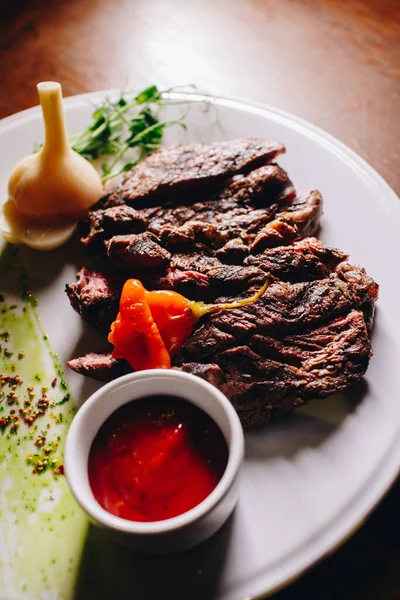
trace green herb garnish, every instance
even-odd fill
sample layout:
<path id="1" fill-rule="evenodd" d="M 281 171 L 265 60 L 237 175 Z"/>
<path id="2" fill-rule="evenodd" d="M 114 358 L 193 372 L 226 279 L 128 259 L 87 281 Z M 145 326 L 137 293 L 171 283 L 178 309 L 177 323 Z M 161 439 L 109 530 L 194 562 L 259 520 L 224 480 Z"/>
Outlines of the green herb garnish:
<path id="1" fill-rule="evenodd" d="M 115 103 L 107 99 L 93 112 L 93 122 L 83 131 L 70 137 L 70 142 L 73 149 L 87 159 L 92 160 L 109 155 L 113 155 L 111 159 L 101 165 L 103 182 L 121 173 L 129 170 L 147 155 L 160 147 L 165 128 L 174 125 L 179 125 L 186 129 L 184 122 L 186 112 L 178 119 L 165 121 L 159 120 L 157 114 L 158 110 L 164 103 L 163 96 L 164 92 L 160 92 L 156 86 L 151 86 L 142 91 L 132 100 L 126 98 L 123 94 Z M 122 162 L 128 158 L 128 162 Z"/>

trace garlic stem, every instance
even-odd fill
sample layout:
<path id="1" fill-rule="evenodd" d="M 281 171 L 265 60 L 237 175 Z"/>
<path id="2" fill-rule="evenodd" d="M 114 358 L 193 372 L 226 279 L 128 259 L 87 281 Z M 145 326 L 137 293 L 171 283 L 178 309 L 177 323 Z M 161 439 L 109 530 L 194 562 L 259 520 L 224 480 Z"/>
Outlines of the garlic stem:
<path id="1" fill-rule="evenodd" d="M 37 86 L 41 106 L 43 115 L 45 130 L 45 138 L 42 153 L 53 158 L 59 157 L 61 155 L 70 150 L 67 133 L 62 102 L 62 92 L 60 83 L 48 81 L 46 82 L 40 82 Z"/>

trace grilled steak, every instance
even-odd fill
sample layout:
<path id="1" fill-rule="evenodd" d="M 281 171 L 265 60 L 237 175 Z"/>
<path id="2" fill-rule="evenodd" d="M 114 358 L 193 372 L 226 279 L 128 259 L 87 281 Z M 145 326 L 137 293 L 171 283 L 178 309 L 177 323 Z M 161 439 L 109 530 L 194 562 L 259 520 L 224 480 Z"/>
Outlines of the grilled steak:
<path id="1" fill-rule="evenodd" d="M 179 194 L 168 201 L 162 201 L 161 206 L 134 209 L 126 204 L 90 211 L 88 220 L 85 224 L 81 224 L 82 242 L 90 252 L 93 248 L 97 253 L 102 242 L 116 235 L 134 234 L 147 230 L 161 238 L 165 244 L 174 246 L 201 241 L 212 243 L 213 247 L 222 245 L 243 233 L 253 234 L 276 216 L 279 211 L 286 213 L 295 197 L 295 191 L 286 173 L 276 165 L 266 165 L 244 175 L 237 175 L 228 179 L 217 191 L 214 187 L 206 186 L 199 192 Z"/>
<path id="2" fill-rule="evenodd" d="M 282 210 L 277 213 L 275 219 L 267 224 L 257 232 L 249 235 L 242 236 L 245 242 L 249 244 L 249 251 L 256 254 L 267 248 L 289 243 L 301 237 L 311 236 L 315 234 L 319 226 L 319 222 L 322 210 L 322 199 L 320 194 L 314 190 L 303 197 L 297 198 L 290 204 L 282 207 Z"/>
<path id="3" fill-rule="evenodd" d="M 170 289 L 198 300 L 213 301 L 222 296 L 236 294 L 263 283 L 268 273 L 283 281 L 300 282 L 326 278 L 336 267 L 341 262 L 347 259 L 347 255 L 336 249 L 325 246 L 315 238 L 307 238 L 288 246 L 284 246 L 268 250 L 256 256 L 251 255 L 246 258 L 243 265 L 226 265 L 216 257 L 205 256 L 195 253 L 190 255 L 176 254 L 171 257 L 170 265 L 165 273 L 156 274 L 140 273 L 136 270 L 119 274 L 110 270 L 98 271 L 90 271 L 84 267 L 77 273 L 77 282 L 65 286 L 72 306 L 83 318 L 97 330 L 108 332 L 110 325 L 118 310 L 119 300 L 123 284 L 128 277 L 136 277 L 140 274 L 149 289 Z"/>
<path id="4" fill-rule="evenodd" d="M 244 261 L 244 265 L 256 266 L 266 272 L 269 272 L 283 281 L 306 281 L 326 278 L 337 266 L 340 263 L 348 259 L 348 255 L 335 248 L 324 246 L 320 241 L 315 238 L 307 238 L 288 246 L 270 249 L 260 254 L 247 256 Z"/>
<path id="5" fill-rule="evenodd" d="M 204 361 L 182 362 L 179 356 L 175 362 L 185 371 L 197 375 L 214 384 L 231 399 L 243 423 L 247 427 L 268 423 L 276 415 L 290 412 L 310 399 L 322 398 L 342 390 L 357 382 L 366 371 L 371 353 L 371 348 L 362 311 L 354 310 L 337 318 L 325 325 L 299 333 L 274 337 L 257 334 L 249 338 L 248 343 L 243 345 L 229 345 L 226 350 L 214 353 L 209 362 Z"/>
<path id="6" fill-rule="evenodd" d="M 157 237 L 149 232 L 129 235 L 118 235 L 105 242 L 108 257 L 109 257 L 114 265 L 122 269 L 129 270 L 154 269 L 160 269 L 168 263 L 171 255 L 166 249 L 159 245 Z"/>
<path id="7" fill-rule="evenodd" d="M 274 336 L 312 329 L 332 320 L 356 308 L 361 309 L 365 304 L 376 301 L 378 291 L 377 286 L 365 273 L 361 268 L 344 263 L 337 268 L 351 269 L 350 281 L 343 281 L 340 273 L 333 273 L 326 279 L 300 283 L 276 282 L 272 284 L 258 302 L 235 309 L 212 314 L 202 320 L 201 324 L 185 343 L 180 351 L 177 360 L 187 362 L 194 357 L 199 361 L 213 356 L 216 352 L 227 349 L 233 343 L 249 343 L 249 339 L 256 335 L 270 335 Z M 360 279 L 356 283 L 352 275 L 358 275 Z M 226 297 L 218 299 L 225 301 Z"/>
<path id="8" fill-rule="evenodd" d="M 347 259 L 347 255 L 336 249 L 325 246 L 315 238 L 307 238 L 287 246 L 282 246 L 266 250 L 260 254 L 247 256 L 240 265 L 228 265 L 223 263 L 216 257 L 205 257 L 198 254 L 187 255 L 183 254 L 172 255 L 170 265 L 165 274 L 154 278 L 149 281 L 149 286 L 153 288 L 170 289 L 196 299 L 207 301 L 213 301 L 220 296 L 238 293 L 256 285 L 262 285 L 268 272 L 282 281 L 300 282 L 326 278 L 339 263 Z"/>
<path id="9" fill-rule="evenodd" d="M 231 142 L 221 142 L 208 145 L 197 144 L 170 146 L 164 147 L 145 159 L 125 176 L 117 182 L 111 181 L 105 188 L 106 193 L 101 202 L 102 207 L 123 203 L 134 204 L 139 200 L 148 199 L 152 196 L 175 193 L 183 190 L 187 191 L 199 184 L 206 183 L 217 183 L 235 174 L 249 171 L 257 166 L 271 162 L 285 150 L 284 146 L 276 142 L 268 142 L 250 138 Z"/>
<path id="10" fill-rule="evenodd" d="M 272 284 L 258 302 L 244 307 L 211 315 L 202 326 L 206 329 L 216 327 L 232 334 L 237 341 L 241 340 L 243 331 L 246 337 L 259 333 L 266 333 L 276 331 L 295 331 L 301 328 L 310 327 L 347 312 L 353 308 L 360 308 L 366 303 L 375 301 L 377 297 L 377 286 L 373 280 L 367 276 L 363 269 L 346 263 L 339 265 L 336 271 L 324 279 L 307 282 L 292 283 L 279 281 Z M 191 335 L 190 344 L 195 343 L 196 335 Z M 217 300 L 222 301 L 230 300 L 225 297 Z"/>
<path id="11" fill-rule="evenodd" d="M 120 296 L 125 278 L 120 277 L 110 272 L 104 272 L 89 270 L 84 267 L 77 273 L 77 282 L 66 285 L 66 290 L 72 307 L 79 313 L 82 318 L 100 332 L 108 333 L 111 322 L 114 320 L 118 310 Z"/>
<path id="12" fill-rule="evenodd" d="M 129 364 L 125 361 L 120 359 L 118 360 L 112 357 L 111 353 L 90 353 L 85 356 L 68 361 L 67 364 L 71 369 L 83 375 L 87 375 L 93 379 L 106 382 L 119 377 L 132 371 Z"/>
<path id="13" fill-rule="evenodd" d="M 123 283 L 130 277 L 139 278 L 148 289 L 170 289 L 196 300 L 225 302 L 252 294 L 271 276 L 272 283 L 260 299 L 239 309 L 221 311 L 202 318 L 173 360 L 173 366 L 206 379 L 221 389 L 231 400 L 246 427 L 266 423 L 313 398 L 323 398 L 360 380 L 366 369 L 372 352 L 369 338 L 379 286 L 361 268 L 350 263 L 345 253 L 325 245 L 315 238 L 322 210 L 322 198 L 316 190 L 298 197 L 285 171 L 275 164 L 269 164 L 283 149 L 281 145 L 249 139 L 219 144 L 165 147 L 142 162 L 129 173 L 107 185 L 105 196 L 81 226 L 83 244 L 97 256 L 97 270 L 81 269 L 75 282 L 66 288 L 74 309 L 100 332 L 107 333 L 116 315 Z M 102 380 L 112 379 L 131 369 L 126 362 L 113 359 L 111 354 L 90 354 L 67 363 L 74 371 Z"/>
<path id="14" fill-rule="evenodd" d="M 147 222 L 146 218 L 133 208 L 126 205 L 111 207 L 104 210 L 90 211 L 88 221 L 81 228 L 82 233 L 86 236 L 81 238 L 82 243 L 87 246 L 91 245 L 97 249 L 103 241 L 110 238 L 115 235 L 138 233 L 144 231 L 147 227 Z"/>
<path id="15" fill-rule="evenodd" d="M 210 223 L 227 227 L 232 220 L 240 230 L 252 226 L 258 228 L 260 219 L 265 222 L 271 219 L 278 209 L 279 205 L 287 205 L 295 196 L 294 188 L 287 175 L 278 165 L 266 165 L 244 175 L 237 175 L 229 179 L 224 186 L 210 194 L 208 187 L 199 194 L 192 196 L 193 201 L 188 201 L 187 194 L 181 195 L 165 204 L 156 211 L 150 211 L 150 217 L 149 229 L 158 235 L 162 235 L 164 228 L 172 225 L 178 227 L 192 221 Z M 250 213 L 249 207 L 253 209 Z"/>
<path id="16" fill-rule="evenodd" d="M 172 360 L 175 366 L 202 377 L 216 385 L 230 398 L 246 426 L 266 423 L 276 415 L 286 413 L 312 398 L 322 398 L 360 380 L 366 369 L 372 352 L 367 329 L 371 311 L 377 297 L 378 287 L 362 268 L 351 265 L 341 251 L 325 246 L 314 238 L 308 238 L 292 245 L 266 250 L 263 254 L 247 257 L 245 266 L 216 264 L 217 259 L 198 261 L 203 272 L 179 271 L 179 279 L 170 278 L 173 271 L 159 280 L 157 288 L 171 287 L 181 289 L 190 281 L 196 283 L 198 296 L 219 296 L 218 301 L 230 300 L 229 295 L 244 291 L 248 294 L 264 281 L 267 271 L 273 271 L 276 278 L 259 301 L 239 309 L 215 313 L 202 319 L 195 330 Z M 69 364 L 73 369 L 90 376 L 107 378 L 107 363 L 94 362 L 91 355 Z M 108 373 L 109 379 L 119 375 L 113 362 Z M 197 256 L 192 256 L 187 266 L 195 266 Z M 186 260 L 184 256 L 177 256 L 178 265 Z M 187 279 L 181 280 L 184 273 Z"/>

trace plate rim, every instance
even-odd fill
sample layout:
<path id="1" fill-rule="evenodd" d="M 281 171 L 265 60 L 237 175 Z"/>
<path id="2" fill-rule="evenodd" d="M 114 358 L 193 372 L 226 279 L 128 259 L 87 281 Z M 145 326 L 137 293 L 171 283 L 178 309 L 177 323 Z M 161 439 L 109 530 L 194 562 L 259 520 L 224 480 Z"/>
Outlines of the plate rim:
<path id="1" fill-rule="evenodd" d="M 387 448 L 381 462 L 370 475 L 368 480 L 348 502 L 344 507 L 342 513 L 333 517 L 313 536 L 293 549 L 276 563 L 272 562 L 269 567 L 250 579 L 256 583 L 255 587 L 264 589 L 244 598 L 244 600 L 261 600 L 292 583 L 321 560 L 334 552 L 343 544 L 361 527 L 389 490 L 400 472 L 400 436 L 398 434 Z M 294 114 L 265 103 L 195 92 L 173 91 L 166 94 L 166 98 L 184 100 L 195 103 L 205 102 L 254 114 L 262 118 L 268 117 L 297 130 L 320 144 L 341 159 L 345 159 L 359 177 L 367 178 L 369 184 L 382 193 L 381 200 L 391 217 L 400 221 L 400 200 L 395 191 L 385 180 L 374 167 L 353 150 L 334 136 L 321 128 Z M 85 100 L 95 101 L 110 95 L 121 94 L 121 89 L 114 88 L 70 96 L 64 99 L 65 105 L 72 108 Z M 0 134 L 9 127 L 27 118 L 35 117 L 40 109 L 38 105 L 0 119 Z M 400 420 L 397 429 L 400 434 Z M 127 94 L 134 93 L 126 89 Z M 263 587 L 262 582 L 267 577 Z"/>
<path id="2" fill-rule="evenodd" d="M 329 132 L 292 112 L 284 110 L 269 104 L 250 100 L 243 98 L 236 98 L 214 94 L 208 94 L 203 92 L 181 91 L 164 91 L 163 94 L 165 98 L 177 99 L 195 103 L 207 102 L 236 109 L 251 108 L 251 112 L 272 114 L 288 124 L 295 124 L 304 133 L 313 134 L 313 138 L 323 140 L 335 154 L 347 157 L 357 169 L 367 176 L 371 183 L 383 188 L 397 204 L 398 216 L 400 216 L 400 197 L 374 166 L 346 144 Z M 63 98 L 63 103 L 68 106 L 72 106 L 86 99 L 103 98 L 108 95 L 112 96 L 124 93 L 129 94 L 135 94 L 135 90 L 125 90 L 117 88 L 111 88 L 68 96 Z M 0 121 L 0 131 L 9 125 L 26 117 L 34 117 L 40 107 L 39 103 L 31 107 L 4 117 Z"/>

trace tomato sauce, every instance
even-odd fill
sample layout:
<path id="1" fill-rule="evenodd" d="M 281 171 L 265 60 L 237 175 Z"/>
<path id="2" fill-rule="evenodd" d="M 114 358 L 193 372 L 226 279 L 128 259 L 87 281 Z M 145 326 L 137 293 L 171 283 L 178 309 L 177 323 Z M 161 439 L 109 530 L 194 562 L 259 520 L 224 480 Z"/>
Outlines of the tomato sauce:
<path id="1" fill-rule="evenodd" d="M 156 521 L 168 519 L 181 514 L 196 506 L 212 492 L 224 473 L 228 458 L 228 448 L 224 437 L 218 426 L 205 412 L 188 402 L 174 396 L 150 396 L 126 404 L 113 413 L 100 429 L 93 442 L 89 456 L 89 479 L 93 494 L 102 507 L 111 513 L 125 519 L 137 521 Z"/>

